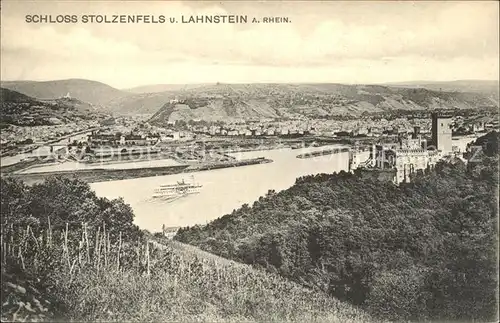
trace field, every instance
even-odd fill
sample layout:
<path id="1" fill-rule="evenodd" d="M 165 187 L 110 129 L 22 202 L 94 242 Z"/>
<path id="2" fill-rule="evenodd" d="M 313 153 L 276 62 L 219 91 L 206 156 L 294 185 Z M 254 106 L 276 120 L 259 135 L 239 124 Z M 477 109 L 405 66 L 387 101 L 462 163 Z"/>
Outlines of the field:
<path id="1" fill-rule="evenodd" d="M 90 229 L 85 225 L 75 226 L 53 232 L 50 226 L 44 230 L 34 230 L 29 226 L 24 228 L 4 225 L 2 235 L 2 321 L 150 321 L 247 322 L 252 321 L 373 322 L 367 315 L 351 306 L 340 302 L 322 293 L 303 288 L 278 276 L 209 254 L 191 246 L 148 235 L 136 241 L 126 241 L 120 232 L 107 231 L 105 227 Z"/>

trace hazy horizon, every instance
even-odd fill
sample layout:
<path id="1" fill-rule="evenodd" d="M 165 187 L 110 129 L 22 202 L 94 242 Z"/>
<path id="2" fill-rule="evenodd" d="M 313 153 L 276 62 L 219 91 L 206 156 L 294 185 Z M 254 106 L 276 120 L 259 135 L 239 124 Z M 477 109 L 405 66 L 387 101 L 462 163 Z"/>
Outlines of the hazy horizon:
<path id="1" fill-rule="evenodd" d="M 499 77 L 499 3 L 494 1 L 398 2 L 223 2 L 95 2 L 41 1 L 19 2 L 3 0 L 1 14 L 1 81 L 31 80 L 36 81 L 61 80 L 75 78 L 98 81 L 120 89 L 162 84 L 173 85 L 219 83 L 233 84 L 270 83 L 311 83 L 378 84 L 416 82 L 449 82 L 459 80 L 482 80 L 497 81 Z M 227 14 L 246 15 L 250 17 L 285 16 L 291 18 L 291 24 L 90 24 L 79 23 L 61 24 L 44 24 L 26 23 L 25 16 L 34 14 L 54 15 L 113 14 L 132 14 L 177 16 Z"/>
<path id="2" fill-rule="evenodd" d="M 391 82 L 371 83 L 359 83 L 337 82 L 264 82 L 257 81 L 253 82 L 211 82 L 189 83 L 158 83 L 144 84 L 126 87 L 118 87 L 98 80 L 94 80 L 75 77 L 72 78 L 39 80 L 0 80 L 0 82 L 45 82 L 58 81 L 81 80 L 98 82 L 120 90 L 126 90 L 152 86 L 168 86 L 197 85 L 229 84 L 332 84 L 355 85 L 388 85 L 386 86 L 401 84 L 406 84 L 410 85 L 412 83 L 424 84 L 462 82 L 500 82 L 500 80 L 496 79 L 487 80 L 485 79 L 465 79 L 443 80 L 432 81 L 428 80 L 412 80 Z"/>

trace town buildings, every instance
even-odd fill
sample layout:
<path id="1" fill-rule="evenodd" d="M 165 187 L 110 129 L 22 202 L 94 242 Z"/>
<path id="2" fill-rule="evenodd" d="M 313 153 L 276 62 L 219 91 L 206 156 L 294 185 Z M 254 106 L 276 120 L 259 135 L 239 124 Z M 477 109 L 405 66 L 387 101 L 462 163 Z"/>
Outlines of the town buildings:
<path id="1" fill-rule="evenodd" d="M 138 135 L 133 133 L 124 135 L 115 133 L 101 133 L 93 132 L 88 138 L 88 142 L 90 146 L 129 146 L 154 146 L 159 140 L 161 136 L 153 134 L 149 135 Z"/>

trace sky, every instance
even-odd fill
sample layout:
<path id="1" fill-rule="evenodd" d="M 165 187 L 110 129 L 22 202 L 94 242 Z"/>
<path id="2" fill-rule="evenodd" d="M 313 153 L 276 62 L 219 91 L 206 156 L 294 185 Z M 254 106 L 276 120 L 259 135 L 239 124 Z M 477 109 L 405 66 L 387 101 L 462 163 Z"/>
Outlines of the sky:
<path id="1" fill-rule="evenodd" d="M 96 80 L 118 88 L 124 88 L 152 84 L 290 82 L 380 83 L 418 80 L 437 81 L 472 79 L 499 80 L 499 3 L 495 1 L 386 2 L 368 1 L 345 2 L 337 1 L 326 2 L 312 1 L 235 2 L 89 1 L 25 1 L 1 0 L 1 80 L 51 80 L 73 78 Z M 82 16 L 91 14 L 106 15 L 148 15 L 180 18 L 195 15 L 248 15 L 248 24 L 195 24 L 173 23 L 155 24 L 115 24 L 83 23 Z M 26 21 L 26 15 L 52 15 L 53 20 L 58 15 L 77 15 L 77 23 L 35 23 Z M 290 23 L 274 24 L 263 24 L 263 17 L 288 17 Z M 251 23 L 254 17 L 262 22 Z"/>

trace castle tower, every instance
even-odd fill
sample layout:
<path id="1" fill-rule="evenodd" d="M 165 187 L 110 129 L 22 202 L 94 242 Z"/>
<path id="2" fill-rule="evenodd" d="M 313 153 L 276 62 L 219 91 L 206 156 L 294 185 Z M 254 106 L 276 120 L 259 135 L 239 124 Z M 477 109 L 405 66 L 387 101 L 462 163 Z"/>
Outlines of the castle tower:
<path id="1" fill-rule="evenodd" d="M 357 150 L 356 148 L 353 148 L 349 149 L 349 160 L 348 171 L 350 172 L 354 172 L 354 171 L 359 165 L 359 159 L 358 155 Z"/>
<path id="2" fill-rule="evenodd" d="M 436 149 L 441 151 L 444 153 L 448 153 L 452 152 L 452 130 L 451 128 L 452 118 L 448 116 L 442 116 L 437 113 L 432 113 L 432 144 Z"/>
<path id="3" fill-rule="evenodd" d="M 414 126 L 414 130 L 412 135 L 412 139 L 418 139 L 420 136 L 420 132 L 421 128 L 418 126 Z"/>

